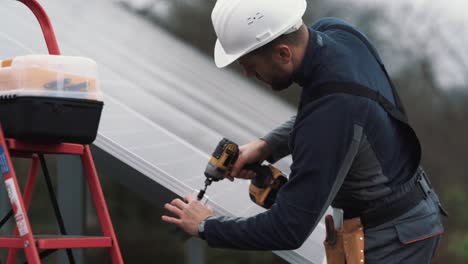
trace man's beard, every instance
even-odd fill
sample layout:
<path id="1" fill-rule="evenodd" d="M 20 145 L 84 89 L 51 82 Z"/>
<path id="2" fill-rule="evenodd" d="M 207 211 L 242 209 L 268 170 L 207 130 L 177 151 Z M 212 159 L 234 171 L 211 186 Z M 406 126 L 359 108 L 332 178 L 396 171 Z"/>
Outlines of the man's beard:
<path id="1" fill-rule="evenodd" d="M 293 82 L 291 76 L 283 75 L 284 76 L 276 75 L 275 75 L 271 82 L 270 87 L 275 91 L 281 91 L 288 88 Z"/>
<path id="2" fill-rule="evenodd" d="M 275 91 L 281 91 L 289 87 L 293 83 L 292 76 L 292 75 L 287 73 L 282 69 L 277 66 L 274 66 L 273 69 L 274 72 L 273 77 L 271 80 L 270 87 Z"/>

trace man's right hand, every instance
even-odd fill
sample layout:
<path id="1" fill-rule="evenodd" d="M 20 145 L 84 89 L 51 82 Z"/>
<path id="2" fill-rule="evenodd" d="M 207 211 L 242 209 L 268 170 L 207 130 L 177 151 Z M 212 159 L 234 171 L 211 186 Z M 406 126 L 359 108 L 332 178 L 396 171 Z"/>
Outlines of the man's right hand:
<path id="1" fill-rule="evenodd" d="M 267 158 L 271 155 L 271 150 L 267 142 L 263 139 L 259 139 L 239 147 L 239 156 L 231 171 L 230 180 L 232 180 L 235 178 L 247 179 L 251 179 L 256 176 L 253 171 L 242 169 L 247 164 L 261 163 Z"/>

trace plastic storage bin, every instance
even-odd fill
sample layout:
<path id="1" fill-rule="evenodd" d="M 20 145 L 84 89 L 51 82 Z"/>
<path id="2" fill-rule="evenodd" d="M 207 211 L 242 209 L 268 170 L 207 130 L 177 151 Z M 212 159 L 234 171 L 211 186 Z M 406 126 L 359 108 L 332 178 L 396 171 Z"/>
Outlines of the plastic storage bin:
<path id="1" fill-rule="evenodd" d="M 97 133 L 100 117 L 103 105 L 102 96 L 98 88 L 96 63 L 88 58 L 48 55 L 29 55 L 2 61 L 0 69 L 0 122 L 6 136 L 26 141 L 50 143 L 58 143 L 62 142 L 88 144 L 94 141 Z"/>

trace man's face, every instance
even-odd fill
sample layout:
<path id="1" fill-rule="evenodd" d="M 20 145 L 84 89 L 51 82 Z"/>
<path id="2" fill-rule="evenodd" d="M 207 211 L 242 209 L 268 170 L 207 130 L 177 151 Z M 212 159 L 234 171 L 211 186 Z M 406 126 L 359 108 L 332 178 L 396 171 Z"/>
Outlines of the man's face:
<path id="1" fill-rule="evenodd" d="M 292 71 L 288 65 L 277 60 L 270 54 L 247 54 L 238 60 L 239 64 L 243 67 L 244 73 L 247 77 L 255 77 L 259 80 L 269 85 L 272 89 L 276 91 L 280 91 L 285 89 L 289 87 L 292 83 Z"/>

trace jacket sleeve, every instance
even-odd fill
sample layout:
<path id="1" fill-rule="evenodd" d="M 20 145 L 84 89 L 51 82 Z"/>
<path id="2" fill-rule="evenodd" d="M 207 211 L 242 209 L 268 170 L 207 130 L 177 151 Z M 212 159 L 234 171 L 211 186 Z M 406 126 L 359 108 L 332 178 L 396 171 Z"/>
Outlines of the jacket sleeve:
<path id="1" fill-rule="evenodd" d="M 266 160 L 272 164 L 286 156 L 291 154 L 289 147 L 289 137 L 295 122 L 296 116 L 292 116 L 289 120 L 284 123 L 271 131 L 263 137 L 261 139 L 265 140 L 268 144 L 272 151 L 271 156 Z"/>
<path id="2" fill-rule="evenodd" d="M 256 250 L 289 250 L 299 248 L 314 229 L 342 182 L 338 178 L 338 174 L 346 174 L 350 167 L 343 169 L 344 160 L 349 160 L 349 151 L 354 136 L 353 113 L 357 112 L 354 101 L 348 95 L 330 95 L 307 105 L 298 117 L 292 134 L 293 140 L 293 162 L 289 181 L 283 186 L 278 195 L 275 204 L 268 210 L 252 217 L 244 218 L 219 217 L 206 220 L 204 234 L 208 244 L 213 247 L 217 247 Z"/>

